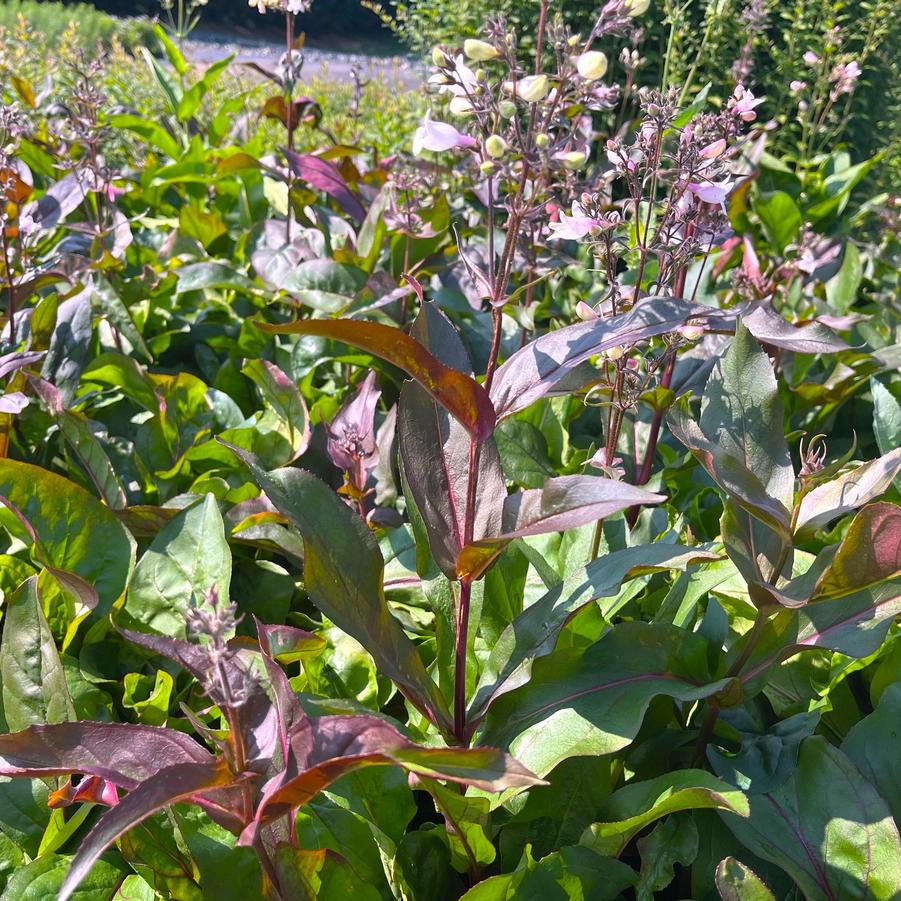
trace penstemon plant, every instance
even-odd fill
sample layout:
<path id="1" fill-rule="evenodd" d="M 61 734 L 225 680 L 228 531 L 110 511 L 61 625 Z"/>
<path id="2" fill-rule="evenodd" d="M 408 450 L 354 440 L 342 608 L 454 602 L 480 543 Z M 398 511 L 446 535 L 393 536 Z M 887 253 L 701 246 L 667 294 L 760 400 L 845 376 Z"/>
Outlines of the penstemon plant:
<path id="1" fill-rule="evenodd" d="M 172 39 L 150 66 L 164 112 L 158 120 L 114 106 L 92 81 L 99 67 L 69 72 L 46 112 L 26 82 L 0 114 L 2 216 L 0 405 L 0 898 L 343 899 L 414 901 L 499 898 L 895 899 L 901 892 L 901 813 L 891 741 L 901 710 L 897 617 L 901 609 L 901 418 L 894 234 L 865 235 L 869 214 L 898 218 L 890 198 L 855 203 L 877 159 L 856 163 L 842 148 L 804 162 L 775 160 L 753 67 L 762 32 L 749 33 L 728 92 L 642 85 L 648 3 L 610 0 L 577 35 L 549 2 L 535 3 L 540 29 L 526 36 L 498 15 L 477 33 L 435 48 L 423 101 L 429 108 L 398 157 L 332 141 L 316 99 L 295 97 L 303 70 L 292 18 L 309 4 L 262 4 L 286 15 L 286 58 L 265 84 L 215 103 L 226 63 L 195 73 Z M 369 115 L 358 86 L 352 97 L 355 133 Z M 721 41 L 712 5 L 704 47 Z M 763 28 L 763 8 L 749 4 L 748 26 Z"/>

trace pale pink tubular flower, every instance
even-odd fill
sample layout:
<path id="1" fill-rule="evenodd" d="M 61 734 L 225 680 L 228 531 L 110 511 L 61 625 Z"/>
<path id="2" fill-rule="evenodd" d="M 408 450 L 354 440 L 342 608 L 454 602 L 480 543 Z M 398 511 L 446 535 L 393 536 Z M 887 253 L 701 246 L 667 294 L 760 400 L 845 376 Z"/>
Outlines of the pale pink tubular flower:
<path id="1" fill-rule="evenodd" d="M 441 73 L 429 77 L 429 84 L 436 85 L 439 93 L 449 93 L 455 96 L 461 96 L 465 97 L 474 93 L 478 83 L 475 73 L 466 63 L 462 54 L 455 57 L 453 70 L 457 78 L 457 82 L 448 84 Z"/>
<path id="2" fill-rule="evenodd" d="M 460 132 L 450 124 L 431 120 L 430 112 L 427 111 L 413 138 L 413 155 L 420 156 L 424 150 L 435 152 L 442 152 L 459 147 L 472 148 L 477 146 L 476 140 Z"/>
<path id="3" fill-rule="evenodd" d="M 376 386 L 376 373 L 371 371 L 352 397 L 339 411 L 327 427 L 327 448 L 330 459 L 340 469 L 344 470 L 352 484 L 360 491 L 364 490 L 369 473 L 378 463 L 379 455 L 374 426 L 376 408 L 381 392 Z"/>
<path id="4" fill-rule="evenodd" d="M 807 86 L 806 82 L 799 80 L 793 80 L 790 84 L 791 93 L 795 94 L 799 93 L 804 90 Z"/>
<path id="5" fill-rule="evenodd" d="M 728 103 L 728 109 L 744 121 L 749 122 L 756 120 L 755 108 L 759 105 L 764 102 L 765 98 L 755 98 L 754 94 L 749 90 L 745 88 L 742 84 L 738 84 L 735 89 Z"/>
<path id="6" fill-rule="evenodd" d="M 693 194 L 700 200 L 706 203 L 720 206 L 725 214 L 726 212 L 725 201 L 735 184 L 734 182 L 724 182 L 719 184 L 711 182 L 704 183 L 688 183 L 687 190 Z"/>
<path id="7" fill-rule="evenodd" d="M 592 233 L 600 230 L 608 224 L 604 220 L 588 216 L 584 213 L 579 205 L 578 201 L 574 201 L 572 205 L 572 215 L 561 213 L 558 221 L 548 223 L 554 237 L 566 240 L 579 240 Z"/>
<path id="8" fill-rule="evenodd" d="M 812 51 L 808 50 L 803 55 L 803 61 L 809 66 L 813 66 L 817 65 L 820 61 L 820 59 L 816 53 Z"/>

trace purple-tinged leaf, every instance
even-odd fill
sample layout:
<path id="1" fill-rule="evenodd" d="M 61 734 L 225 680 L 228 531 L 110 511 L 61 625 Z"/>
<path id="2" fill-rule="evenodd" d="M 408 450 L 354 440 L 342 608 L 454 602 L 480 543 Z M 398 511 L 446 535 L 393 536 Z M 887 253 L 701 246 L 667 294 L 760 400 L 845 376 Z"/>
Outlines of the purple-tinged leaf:
<path id="1" fill-rule="evenodd" d="M 665 501 L 666 497 L 623 482 L 597 476 L 575 475 L 549 479 L 541 489 L 528 489 L 508 496 L 504 502 L 501 534 L 483 539 L 462 549 L 457 559 L 457 573 L 459 577 L 472 580 L 480 577 L 506 544 L 516 538 L 572 529 L 610 516 L 634 506 L 656 504 Z"/>
<path id="2" fill-rule="evenodd" d="M 53 184 L 39 200 L 29 202 L 22 209 L 19 220 L 19 227 L 25 233 L 48 230 L 56 226 L 79 206 L 84 199 L 88 190 L 94 187 L 94 180 L 88 170 L 81 169 L 68 174 Z"/>
<path id="3" fill-rule="evenodd" d="M 67 722 L 49 725 L 37 725 L 16 733 L 0 735 L 0 775 L 14 777 L 67 776 L 74 773 L 98 776 L 130 791 L 165 767 L 178 763 L 208 763 L 214 758 L 189 736 L 175 730 L 131 724 L 91 722 Z"/>
<path id="4" fill-rule="evenodd" d="M 213 702 L 221 706 L 226 702 L 224 696 L 243 699 L 238 709 L 238 721 L 247 743 L 248 769 L 265 768 L 277 741 L 277 713 L 267 692 L 261 657 L 255 646 L 248 639 L 234 638 L 228 644 L 229 653 L 214 670 L 209 652 L 204 646 L 166 636 L 136 631 L 117 625 L 119 632 L 129 640 L 177 662 L 193 675 Z M 227 679 L 227 686 L 221 683 Z"/>
<path id="5" fill-rule="evenodd" d="M 418 651 L 388 607 L 383 590 L 384 562 L 372 533 L 357 515 L 326 485 L 310 473 L 295 468 L 266 473 L 252 455 L 238 448 L 230 449 L 247 465 L 255 481 L 266 493 L 269 499 L 304 537 L 304 574 L 305 586 L 313 601 L 333 623 L 361 643 L 373 657 L 381 673 L 391 679 L 412 704 L 442 729 L 449 729 L 452 721 L 445 700 L 429 675 Z"/>
<path id="6" fill-rule="evenodd" d="M 318 654 L 327 646 L 327 642 L 319 636 L 305 630 L 286 625 L 265 625 L 258 622 L 257 627 L 261 648 L 263 653 L 284 664 L 289 664 Z"/>
<path id="7" fill-rule="evenodd" d="M 494 430 L 496 418 L 493 406 L 485 389 L 471 377 L 442 363 L 426 350 L 422 344 L 397 328 L 369 321 L 347 319 L 313 320 L 301 320 L 281 325 L 256 323 L 262 331 L 279 334 L 305 334 L 325 337 L 357 347 L 384 359 L 406 372 L 465 426 L 470 433 L 481 439 L 487 438 Z"/>
<path id="8" fill-rule="evenodd" d="M 41 360 L 45 355 L 45 351 L 16 351 L 0 356 L 0 379 L 20 369 L 28 366 Z"/>
<path id="9" fill-rule="evenodd" d="M 505 418 L 546 396 L 554 394 L 554 387 L 579 365 L 603 350 L 622 345 L 630 345 L 676 329 L 688 319 L 711 314 L 710 308 L 691 304 L 683 300 L 672 298 L 652 298 L 639 303 L 629 312 L 611 317 L 573 324 L 539 337 L 515 353 L 498 368 L 491 389 L 491 398 L 499 419 Z"/>
<path id="10" fill-rule="evenodd" d="M 789 526 L 791 517 L 788 508 L 778 500 L 770 496 L 758 476 L 740 460 L 721 452 L 720 446 L 706 436 L 692 419 L 677 406 L 670 411 L 668 419 L 671 430 L 677 439 L 686 446 L 715 482 L 733 502 L 777 532 L 787 543 L 790 539 Z"/>
<path id="11" fill-rule="evenodd" d="M 58 895 L 58 901 L 68 901 L 101 855 L 118 837 L 158 811 L 181 800 L 188 799 L 197 794 L 227 785 L 235 780 L 222 760 L 200 763 L 183 763 L 166 767 L 129 792 L 119 803 L 104 814 L 81 844 Z"/>
<path id="12" fill-rule="evenodd" d="M 240 371 L 256 384 L 265 402 L 284 424 L 293 455 L 290 460 L 297 459 L 306 450 L 310 440 L 310 430 L 309 415 L 302 395 L 294 381 L 275 364 L 266 360 L 249 360 Z"/>
<path id="13" fill-rule="evenodd" d="M 901 507 L 886 503 L 877 503 L 863 508 L 853 520 L 830 565 L 819 578 L 813 593 L 813 600 L 842 596 L 901 575 Z"/>
<path id="14" fill-rule="evenodd" d="M 879 497 L 889 488 L 894 478 L 901 470 L 901 447 L 872 461 L 865 463 L 818 486 L 805 495 L 801 501 L 796 530 L 799 534 L 812 532 L 827 525 L 834 520 Z"/>
<path id="15" fill-rule="evenodd" d="M 293 172 L 301 179 L 313 187 L 331 196 L 343 210 L 359 222 L 365 219 L 365 210 L 360 202 L 334 164 L 311 154 L 299 154 L 288 151 L 287 156 Z"/>
<path id="16" fill-rule="evenodd" d="M 691 564 L 720 559 L 717 555 L 699 548 L 659 543 L 616 551 L 583 567 L 555 586 L 542 597 L 523 611 L 499 636 L 483 669 L 480 681 L 467 718 L 469 722 L 479 724 L 493 700 L 529 681 L 534 661 L 551 653 L 564 626 L 578 612 L 596 601 L 601 601 L 600 609 L 605 618 L 611 619 L 622 605 L 619 600 L 624 582 L 649 573 L 685 568 Z"/>
<path id="17" fill-rule="evenodd" d="M 406 481 L 414 503 L 426 529 L 430 549 L 435 562 L 448 578 L 455 579 L 457 558 L 465 543 L 465 517 L 469 476 L 471 441 L 467 431 L 416 383 L 406 383 L 402 389 L 398 409 L 397 429 L 400 456 Z M 489 437 L 482 443 L 478 463 L 478 486 L 473 513 L 473 536 L 477 540 L 500 531 L 506 484 L 494 439 Z M 411 334 L 443 363 L 463 373 L 469 373 L 472 368 L 466 350 L 452 325 L 435 305 L 425 303 L 415 321 Z"/>
<path id="18" fill-rule="evenodd" d="M 762 343 L 799 353 L 816 354 L 833 354 L 850 348 L 847 344 L 824 325 L 816 321 L 797 326 L 790 324 L 767 303 L 756 308 L 742 317 L 742 323 L 755 338 Z"/>
<path id="19" fill-rule="evenodd" d="M 367 766 L 396 764 L 413 773 L 431 778 L 450 781 L 490 791 L 540 784 L 540 780 L 507 755 L 492 748 L 424 748 L 417 746 L 384 720 L 369 716 L 325 716 L 318 719 L 305 721 L 299 733 L 292 736 L 296 774 L 279 783 L 269 784 L 257 809 L 256 822 L 242 837 L 242 843 L 251 839 L 260 825 L 285 815 L 307 803 L 335 780 L 352 771 Z"/>

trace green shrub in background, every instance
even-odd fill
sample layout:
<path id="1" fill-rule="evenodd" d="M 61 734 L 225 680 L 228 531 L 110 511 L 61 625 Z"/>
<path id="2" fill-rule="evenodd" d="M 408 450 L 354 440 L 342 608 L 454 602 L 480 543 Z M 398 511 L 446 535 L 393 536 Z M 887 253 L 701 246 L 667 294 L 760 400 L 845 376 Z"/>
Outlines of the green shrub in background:
<path id="1" fill-rule="evenodd" d="M 65 4 L 58 2 L 38 2 L 34 0 L 4 0 L 0 5 L 0 28 L 8 32 L 15 31 L 21 18 L 31 30 L 41 36 L 48 47 L 56 47 L 65 34 L 70 31 L 79 45 L 86 48 L 95 46 L 99 43 L 108 48 L 115 38 L 125 47 L 130 49 L 153 40 L 151 24 L 147 20 L 135 18 L 121 19 L 100 11 L 86 3 Z"/>

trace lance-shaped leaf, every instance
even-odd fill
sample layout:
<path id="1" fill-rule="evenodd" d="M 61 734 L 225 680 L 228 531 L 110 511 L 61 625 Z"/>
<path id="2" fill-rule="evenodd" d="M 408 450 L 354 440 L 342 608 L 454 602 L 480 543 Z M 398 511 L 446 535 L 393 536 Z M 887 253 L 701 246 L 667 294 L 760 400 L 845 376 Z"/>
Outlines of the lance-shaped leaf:
<path id="1" fill-rule="evenodd" d="M 742 317 L 742 323 L 755 338 L 762 343 L 799 353 L 818 354 L 832 354 L 849 349 L 848 345 L 830 329 L 818 322 L 810 322 L 800 326 L 795 326 L 788 322 L 767 303 L 754 309 Z"/>
<path id="2" fill-rule="evenodd" d="M 94 612 L 95 618 L 104 615 L 124 591 L 134 562 L 135 542 L 112 512 L 84 489 L 60 476 L 36 466 L 3 458 L 0 462 L 0 496 L 6 497 L 29 523 L 40 545 L 41 562 L 59 577 L 59 573 L 71 573 L 78 577 L 79 584 L 90 587 L 99 599 Z M 85 594 L 78 586 L 63 585 L 80 597 Z"/>
<path id="3" fill-rule="evenodd" d="M 897 828 L 885 803 L 844 754 L 821 737 L 813 736 L 803 743 L 794 775 L 778 789 L 770 794 L 749 796 L 750 814 L 746 819 L 723 811 L 719 814 L 737 839 L 757 856 L 777 865 L 788 873 L 807 899 L 852 899 L 897 898 L 901 892 L 901 842 Z"/>
<path id="4" fill-rule="evenodd" d="M 365 210 L 347 183 L 333 163 L 312 154 L 298 154 L 288 150 L 287 155 L 292 170 L 298 177 L 312 186 L 334 198 L 341 208 L 360 223 L 365 217 Z"/>
<path id="5" fill-rule="evenodd" d="M 133 619 L 162 634 L 183 637 L 186 633 L 186 613 L 191 605 L 203 607 L 214 589 L 221 598 L 227 598 L 231 579 L 231 553 L 226 540 L 223 521 L 214 497 L 209 493 L 203 500 L 185 509 L 163 527 L 139 561 L 128 588 L 125 609 Z"/>
<path id="6" fill-rule="evenodd" d="M 411 702 L 441 728 L 449 728 L 452 721 L 445 700 L 428 674 L 415 646 L 388 608 L 383 589 L 384 561 L 375 539 L 365 523 L 322 482 L 310 473 L 295 469 L 286 469 L 267 474 L 246 451 L 232 447 L 233 452 L 246 463 L 254 479 L 275 506 L 304 537 L 304 585 L 314 602 L 331 621 L 362 644 L 375 660 L 381 673 L 390 678 Z"/>
<path id="7" fill-rule="evenodd" d="M 104 851 L 121 835 L 165 807 L 203 792 L 222 787 L 234 781 L 234 777 L 222 760 L 199 763 L 184 763 L 167 766 L 132 790 L 115 806 L 109 809 L 81 843 L 58 895 L 59 901 L 68 901 Z"/>
<path id="8" fill-rule="evenodd" d="M 508 755 L 492 748 L 423 748 L 412 742 L 386 721 L 372 716 L 325 716 L 314 720 L 304 719 L 291 734 L 295 774 L 268 785 L 258 806 L 255 824 L 242 836 L 242 843 L 252 839 L 259 825 L 285 815 L 305 804 L 338 778 L 361 767 L 394 764 L 420 776 L 473 786 L 490 792 L 512 787 L 525 787 L 541 784 L 540 780 Z"/>
<path id="9" fill-rule="evenodd" d="M 301 320 L 281 325 L 257 323 L 262 330 L 279 334 L 301 334 L 325 337 L 357 347 L 382 358 L 406 372 L 466 427 L 469 432 L 481 440 L 488 437 L 493 431 L 496 419 L 493 406 L 485 389 L 469 376 L 442 363 L 431 354 L 417 341 L 399 329 L 373 322 L 347 319 L 317 320 Z"/>
<path id="10" fill-rule="evenodd" d="M 602 599 L 601 612 L 609 619 L 616 613 L 623 583 L 644 574 L 673 569 L 683 569 L 694 563 L 719 559 L 716 554 L 680 545 L 655 544 L 616 551 L 587 565 L 556 585 L 509 624 L 499 636 L 483 669 L 479 685 L 467 720 L 478 724 L 494 699 L 526 683 L 531 675 L 533 661 L 552 652 L 562 629 L 573 616 L 589 604 Z"/>
<path id="11" fill-rule="evenodd" d="M 429 546 L 436 563 L 448 578 L 456 579 L 456 559 L 464 545 L 466 505 L 470 474 L 471 438 L 464 428 L 416 383 L 410 382 L 403 386 L 398 407 L 397 424 L 399 451 L 406 481 L 427 533 Z M 473 514 L 473 535 L 476 539 L 499 533 L 506 485 L 494 439 L 489 437 L 481 445 L 478 461 L 478 477 Z M 464 374 L 472 371 L 469 357 L 456 331 L 444 315 L 432 303 L 425 303 L 414 323 L 411 334 L 444 364 Z"/>
<path id="12" fill-rule="evenodd" d="M 729 680 L 710 682 L 707 665 L 707 643 L 699 636 L 668 625 L 628 622 L 617 625 L 587 650 L 560 650 L 534 663 L 531 682 L 497 699 L 490 707 L 479 743 L 508 749 L 526 767 L 542 777 L 567 757 L 612 754 L 629 745 L 638 732 L 648 705 L 655 696 L 664 695 L 680 701 L 699 700 L 724 689 Z"/>
<path id="13" fill-rule="evenodd" d="M 295 382 L 275 364 L 269 361 L 257 359 L 247 361 L 241 371 L 256 384 L 265 402 L 275 413 L 284 425 L 293 453 L 292 459 L 299 457 L 307 448 L 310 438 L 310 430 L 309 415 L 303 398 Z"/>
<path id="14" fill-rule="evenodd" d="M 901 769 L 897 765 L 897 750 L 901 741 L 901 683 L 896 682 L 886 688 L 875 711 L 858 722 L 851 728 L 841 746 L 842 751 L 849 756 L 865 778 L 876 788 L 889 807 L 896 822 L 901 822 Z"/>
<path id="15" fill-rule="evenodd" d="M 822 554 L 822 566 L 819 560 L 811 568 L 817 582 L 810 590 L 811 601 L 799 609 L 781 612 L 769 621 L 742 680 L 748 684 L 764 677 L 768 668 L 806 648 L 825 648 L 858 658 L 866 657 L 877 649 L 884 639 L 893 619 L 901 610 L 901 508 L 880 502 L 863 509 L 852 522 L 844 539 L 835 552 Z"/>
<path id="16" fill-rule="evenodd" d="M 702 404 L 699 428 L 708 439 L 719 447 L 721 453 L 739 462 L 759 479 L 767 494 L 789 510 L 793 504 L 794 472 L 787 443 L 784 437 L 784 414 L 771 361 L 747 329 L 739 324 L 729 350 L 719 362 L 707 383 Z"/>
<path id="17" fill-rule="evenodd" d="M 639 303 L 629 312 L 606 318 L 600 318 L 563 327 L 538 338 L 516 352 L 499 367 L 492 384 L 491 397 L 499 419 L 505 418 L 554 392 L 556 386 L 579 365 L 604 350 L 623 345 L 629 345 L 676 329 L 689 318 L 710 314 L 710 308 L 697 306 L 680 299 L 656 297 Z M 567 393 L 575 387 L 567 384 Z"/>
<path id="18" fill-rule="evenodd" d="M 630 784 L 613 793 L 599 813 L 605 820 L 590 826 L 579 843 L 611 856 L 618 856 L 635 835 L 647 825 L 671 813 L 695 809 L 717 809 L 729 811 L 739 816 L 748 816 L 749 808 L 745 795 L 733 786 L 702 770 L 684 770 L 671 772 L 651 780 Z"/>
<path id="19" fill-rule="evenodd" d="M 829 566 L 819 578 L 813 592 L 813 599 L 842 596 L 892 578 L 901 575 L 901 507 L 886 503 L 877 503 L 866 507 L 855 517 Z"/>
<path id="20" fill-rule="evenodd" d="M 860 507 L 883 494 L 888 489 L 896 475 L 901 471 L 901 448 L 897 448 L 875 460 L 865 463 L 818 486 L 805 495 L 801 501 L 797 523 L 797 533 L 809 533 L 825 526 L 834 520 Z"/>
<path id="21" fill-rule="evenodd" d="M 98 776 L 130 791 L 168 765 L 179 763 L 210 763 L 212 756 L 191 737 L 175 730 L 131 724 L 92 722 L 67 722 L 57 724 L 32 726 L 23 731 L 0 736 L 0 775 L 15 777 L 67 776 L 74 773 Z"/>
<path id="22" fill-rule="evenodd" d="M 549 479 L 541 489 L 529 489 L 512 494 L 504 499 L 501 534 L 483 539 L 462 549 L 457 559 L 457 573 L 460 578 L 471 580 L 480 577 L 507 544 L 516 538 L 568 530 L 605 518 L 634 506 L 660 503 L 666 499 L 664 495 L 654 493 L 627 483 L 597 476 L 575 475 Z"/>
<path id="23" fill-rule="evenodd" d="M 7 601 L 3 621 L 3 637 L 0 646 L 0 721 L 6 730 L 18 731 L 34 724 L 66 722 L 75 718 L 74 711 L 63 669 L 55 643 L 45 618 L 38 590 L 38 576 L 32 576 L 23 583 Z"/>

